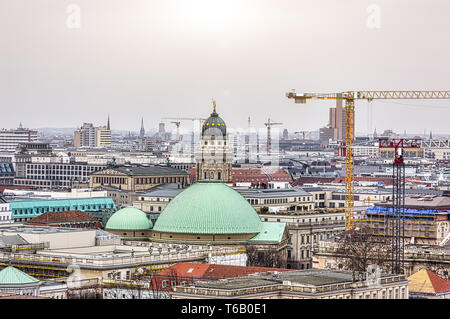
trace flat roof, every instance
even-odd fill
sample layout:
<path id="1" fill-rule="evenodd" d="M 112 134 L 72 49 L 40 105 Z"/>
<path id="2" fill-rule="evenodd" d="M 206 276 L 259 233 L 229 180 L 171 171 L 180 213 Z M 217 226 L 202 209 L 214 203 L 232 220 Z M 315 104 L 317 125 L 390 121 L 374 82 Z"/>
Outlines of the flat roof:
<path id="1" fill-rule="evenodd" d="M 257 197 L 261 198 L 276 197 L 299 196 L 311 196 L 313 195 L 301 189 L 243 189 L 236 189 L 242 196 L 247 197 Z"/>
<path id="2" fill-rule="evenodd" d="M 4 234 L 7 233 L 16 233 L 39 234 L 44 234 L 61 233 L 76 232 L 91 231 L 95 231 L 95 229 L 70 228 L 66 227 L 42 226 L 28 225 L 13 223 L 9 224 L 0 225 L 0 232 Z"/>
<path id="3" fill-rule="evenodd" d="M 344 271 L 317 269 L 310 269 L 308 270 L 298 270 L 283 272 L 270 272 L 255 274 L 244 277 L 240 277 L 214 281 L 197 282 L 190 286 L 201 288 L 222 289 L 226 290 L 237 289 L 242 289 L 265 286 L 278 285 L 288 282 L 291 284 L 288 285 L 315 287 L 325 286 L 339 284 L 347 284 L 353 282 L 353 275 L 351 271 Z M 396 277 L 399 275 L 381 274 L 381 278 L 392 277 Z"/>
<path id="4" fill-rule="evenodd" d="M 108 168 L 92 173 L 92 175 L 102 174 L 103 171 L 108 169 L 110 170 L 114 170 L 121 173 L 125 174 L 129 176 L 142 176 L 177 175 L 191 175 L 186 171 L 171 167 L 159 166 L 115 166 L 117 167 Z"/>

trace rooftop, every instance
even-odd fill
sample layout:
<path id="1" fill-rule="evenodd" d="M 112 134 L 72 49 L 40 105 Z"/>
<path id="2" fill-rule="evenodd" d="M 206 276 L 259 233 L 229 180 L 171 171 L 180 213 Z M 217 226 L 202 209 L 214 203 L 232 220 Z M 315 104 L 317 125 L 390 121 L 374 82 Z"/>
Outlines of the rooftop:
<path id="1" fill-rule="evenodd" d="M 70 211 L 47 212 L 31 219 L 27 224 L 47 224 L 65 222 L 79 222 L 92 221 L 96 221 L 97 219 L 93 217 L 88 214 L 78 210 L 73 210 Z"/>
<path id="2" fill-rule="evenodd" d="M 12 266 L 8 266 L 6 267 L 0 271 L 0 287 L 3 285 L 7 286 L 16 285 L 23 285 L 39 283 L 39 280 L 31 276 Z"/>
<path id="3" fill-rule="evenodd" d="M 450 293 L 450 282 L 440 277 L 434 273 L 427 269 L 423 269 L 408 277 L 409 282 L 410 280 L 409 288 L 410 292 L 423 293 L 439 294 L 440 293 Z"/>
<path id="4" fill-rule="evenodd" d="M 441 209 L 445 210 L 450 208 L 450 197 L 445 196 L 429 195 L 421 195 L 417 194 L 419 195 L 414 195 L 405 197 L 405 208 L 422 208 Z M 387 202 L 383 202 L 376 205 L 382 206 L 392 206 L 392 201 Z"/>
<path id="5" fill-rule="evenodd" d="M 245 189 L 243 190 L 241 189 L 236 190 L 243 196 L 246 197 L 257 197 L 261 198 L 291 196 L 311 196 L 313 195 L 307 192 L 302 189 Z"/>
<path id="6" fill-rule="evenodd" d="M 265 286 L 282 285 L 302 287 L 317 288 L 335 285 L 345 285 L 354 283 L 352 271 L 340 271 L 317 269 L 311 269 L 309 270 L 298 270 L 282 272 L 275 271 L 251 275 L 244 277 L 240 277 L 217 281 L 199 282 L 194 284 L 195 288 L 202 288 L 228 290 L 253 288 Z M 396 275 L 382 274 L 380 279 L 395 280 L 405 280 L 404 275 Z"/>
<path id="7" fill-rule="evenodd" d="M 13 246 L 14 245 L 24 245 L 28 244 L 28 242 L 18 234 L 13 234 L 15 235 L 0 235 L 0 248 L 4 248 Z"/>
<path id="8" fill-rule="evenodd" d="M 188 172 L 171 167 L 165 166 L 129 166 L 131 167 L 125 166 L 117 166 L 110 168 L 106 168 L 103 170 L 98 171 L 92 174 L 101 174 L 105 170 L 114 170 L 120 173 L 130 176 L 142 176 L 177 175 L 189 175 Z"/>
<path id="9" fill-rule="evenodd" d="M 171 275 L 175 274 L 180 277 L 187 277 L 199 279 L 216 279 L 231 278 L 249 275 L 249 274 L 260 273 L 271 271 L 293 271 L 289 269 L 285 269 L 261 267 L 253 267 L 230 265 L 195 263 L 191 263 L 181 262 L 159 272 L 157 276 Z"/>
<path id="10" fill-rule="evenodd" d="M 23 233 L 32 234 L 44 234 L 76 232 L 82 232 L 87 230 L 80 228 L 56 227 L 45 226 L 25 225 L 18 223 L 14 223 L 12 224 L 8 224 L 0 225 L 0 234 L 4 235 L 11 234 Z"/>
<path id="11" fill-rule="evenodd" d="M 154 187 L 148 191 L 142 194 L 144 196 L 166 197 L 173 198 L 179 194 L 183 189 L 179 184 L 175 183 L 165 183 L 167 184 L 162 184 Z"/>
<path id="12" fill-rule="evenodd" d="M 262 230 L 255 236 L 249 240 L 252 243 L 272 242 L 280 243 L 282 240 L 283 235 L 286 229 L 286 223 L 276 222 L 263 222 L 262 225 Z"/>

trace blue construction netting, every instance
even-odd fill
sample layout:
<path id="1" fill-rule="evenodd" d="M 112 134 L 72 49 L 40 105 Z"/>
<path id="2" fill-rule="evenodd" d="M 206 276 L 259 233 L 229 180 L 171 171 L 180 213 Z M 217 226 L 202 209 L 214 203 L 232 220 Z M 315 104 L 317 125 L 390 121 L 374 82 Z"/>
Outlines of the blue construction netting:
<path id="1" fill-rule="evenodd" d="M 420 218 L 434 217 L 437 212 L 439 212 L 440 211 L 432 210 L 426 210 L 410 209 L 406 209 L 405 208 L 404 213 L 406 217 L 415 218 L 413 217 Z M 385 207 L 374 206 L 367 209 L 366 212 L 367 215 L 387 215 L 392 216 L 393 214 L 393 208 Z M 449 212 L 447 211 L 441 211 L 444 212 Z"/>

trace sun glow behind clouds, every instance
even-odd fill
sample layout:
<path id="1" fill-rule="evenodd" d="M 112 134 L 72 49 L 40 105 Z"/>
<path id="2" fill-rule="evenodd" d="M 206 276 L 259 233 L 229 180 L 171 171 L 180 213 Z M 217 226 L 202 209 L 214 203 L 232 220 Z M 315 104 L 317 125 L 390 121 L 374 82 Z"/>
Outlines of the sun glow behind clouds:
<path id="1" fill-rule="evenodd" d="M 245 1 L 239 0 L 178 0 L 175 5 L 178 21 L 182 26 L 196 30 L 201 29 L 205 31 L 224 31 L 233 29 L 245 22 L 245 18 L 249 13 Z"/>

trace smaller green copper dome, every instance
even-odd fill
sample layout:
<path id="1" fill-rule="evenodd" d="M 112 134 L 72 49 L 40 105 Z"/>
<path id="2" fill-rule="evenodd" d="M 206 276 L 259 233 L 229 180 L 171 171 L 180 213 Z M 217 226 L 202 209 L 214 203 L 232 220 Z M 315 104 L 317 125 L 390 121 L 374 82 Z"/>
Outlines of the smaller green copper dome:
<path id="1" fill-rule="evenodd" d="M 202 126 L 202 136 L 216 136 L 225 138 L 226 136 L 226 125 L 222 118 L 219 117 L 218 113 L 216 113 L 216 106 L 215 101 L 213 101 L 214 105 L 214 107 L 213 111 L 208 119 L 206 119 Z"/>
<path id="2" fill-rule="evenodd" d="M 4 285 L 6 286 L 13 285 L 24 285 L 37 283 L 41 282 L 39 280 L 31 276 L 12 266 L 9 266 L 0 271 L 0 287 Z"/>
<path id="3" fill-rule="evenodd" d="M 147 230 L 152 228 L 153 226 L 152 222 L 149 220 L 144 212 L 134 207 L 126 207 L 119 210 L 112 215 L 109 219 L 105 227 L 106 230 Z"/>

